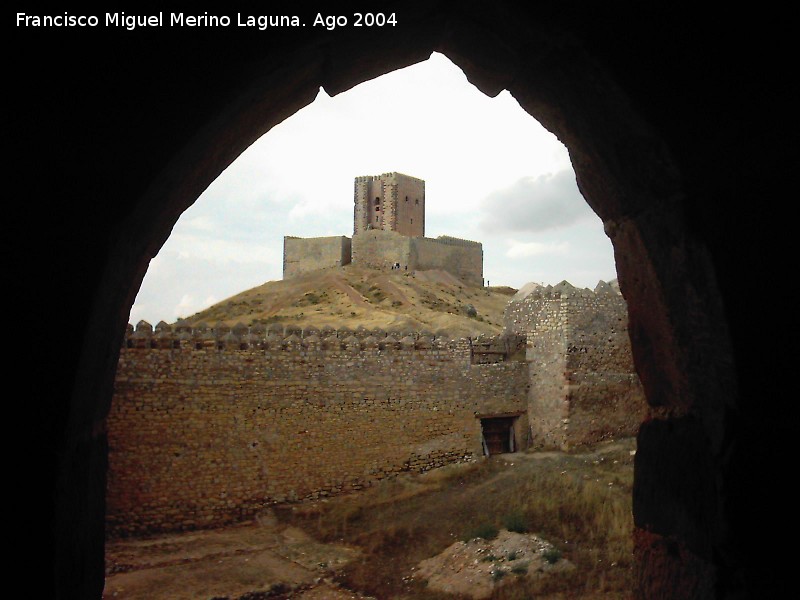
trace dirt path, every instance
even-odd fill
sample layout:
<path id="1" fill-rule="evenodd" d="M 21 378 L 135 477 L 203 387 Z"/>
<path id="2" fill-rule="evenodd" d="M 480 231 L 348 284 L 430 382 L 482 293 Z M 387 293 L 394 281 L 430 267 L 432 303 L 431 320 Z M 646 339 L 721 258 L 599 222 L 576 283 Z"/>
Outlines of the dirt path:
<path id="1" fill-rule="evenodd" d="M 334 289 L 346 295 L 353 304 L 353 306 L 364 308 L 370 308 L 371 304 L 362 296 L 360 292 L 345 282 L 328 274 L 325 278 L 325 282 L 329 284 Z"/>
<path id="2" fill-rule="evenodd" d="M 325 580 L 357 555 L 357 551 L 341 546 L 316 542 L 299 529 L 277 525 L 271 518 L 258 522 L 219 530 L 162 536 L 141 540 L 124 540 L 109 542 L 106 546 L 107 575 L 104 598 L 129 600 L 237 598 L 245 594 L 256 592 L 271 593 L 308 590 L 322 586 L 330 591 L 326 597 L 335 598 L 340 593 Z M 357 597 L 350 594 L 340 597 L 351 598 Z"/>

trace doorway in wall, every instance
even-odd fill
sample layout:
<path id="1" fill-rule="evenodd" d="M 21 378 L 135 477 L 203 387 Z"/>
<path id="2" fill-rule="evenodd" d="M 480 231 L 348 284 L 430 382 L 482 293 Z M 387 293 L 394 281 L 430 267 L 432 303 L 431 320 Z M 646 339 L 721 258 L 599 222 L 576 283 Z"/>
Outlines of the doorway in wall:
<path id="1" fill-rule="evenodd" d="M 505 416 L 503 417 L 485 417 L 480 419 L 481 423 L 484 454 L 488 456 L 505 453 L 515 452 L 517 447 L 514 431 L 514 423 L 517 417 L 513 416 Z"/>

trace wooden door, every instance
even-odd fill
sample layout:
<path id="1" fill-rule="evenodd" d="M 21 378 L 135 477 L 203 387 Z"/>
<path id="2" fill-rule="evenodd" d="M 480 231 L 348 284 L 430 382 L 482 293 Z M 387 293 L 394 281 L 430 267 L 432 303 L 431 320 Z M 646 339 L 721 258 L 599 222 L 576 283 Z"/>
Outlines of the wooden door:
<path id="1" fill-rule="evenodd" d="M 487 418 L 481 419 L 482 429 L 484 438 L 489 455 L 505 453 L 512 451 L 511 444 L 511 429 L 513 425 L 513 417 L 508 417 L 504 418 Z"/>

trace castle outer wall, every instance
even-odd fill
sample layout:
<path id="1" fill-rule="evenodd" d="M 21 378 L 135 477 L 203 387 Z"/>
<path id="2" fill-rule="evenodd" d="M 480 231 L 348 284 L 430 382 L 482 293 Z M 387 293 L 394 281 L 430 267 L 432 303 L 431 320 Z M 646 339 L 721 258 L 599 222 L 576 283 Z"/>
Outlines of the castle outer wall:
<path id="1" fill-rule="evenodd" d="M 352 241 L 352 262 L 356 265 L 381 270 L 388 270 L 396 263 L 400 264 L 400 270 L 415 269 L 411 264 L 412 248 L 412 239 L 392 231 L 368 230 L 354 235 Z"/>
<path id="2" fill-rule="evenodd" d="M 272 326 L 199 328 L 171 327 L 162 323 L 154 331 L 146 322 L 129 329 L 119 360 L 113 401 L 107 421 L 109 446 L 107 529 L 112 537 L 217 527 L 251 518 L 270 504 L 319 498 L 362 488 L 405 471 L 422 471 L 484 455 L 481 419 L 513 418 L 514 448 L 569 448 L 636 434 L 648 411 L 643 392 L 633 366 L 627 329 L 627 308 L 620 294 L 602 281 L 594 291 L 577 289 L 565 282 L 511 300 L 505 313 L 506 333 L 497 337 L 453 340 L 415 332 L 387 333 L 381 330 L 342 330 Z"/>
<path id="3" fill-rule="evenodd" d="M 411 255 L 408 262 L 416 270 L 443 270 L 452 274 L 466 283 L 473 286 L 480 287 L 484 286 L 483 271 L 483 252 L 481 243 L 447 236 L 440 236 L 434 239 L 428 238 L 413 238 L 411 246 Z"/>
<path id="4" fill-rule="evenodd" d="M 473 351 L 471 339 L 445 340 L 409 335 L 404 337 L 350 332 L 284 331 L 267 335 L 264 330 L 172 332 L 167 326 L 154 333 L 146 328 L 129 333 L 120 357 L 112 406 L 108 417 L 109 451 L 107 526 L 110 536 L 122 536 L 215 527 L 249 518 L 273 503 L 323 497 L 361 488 L 404 471 L 421 471 L 483 455 L 480 415 L 516 414 L 514 435 L 520 444 L 527 438 L 528 425 L 525 410 L 528 372 L 524 362 L 502 361 L 488 364 Z"/>
<path id="5" fill-rule="evenodd" d="M 325 268 L 348 265 L 351 261 L 351 239 L 345 236 L 338 236 L 307 238 L 302 238 L 291 236 L 285 236 L 283 252 L 283 279 Z"/>
<path id="6" fill-rule="evenodd" d="M 601 282 L 594 291 L 576 288 L 565 282 L 557 286 L 538 289 L 520 300 L 512 300 L 505 311 L 505 325 L 507 330 L 527 337 L 526 359 L 530 370 L 528 409 L 533 447 L 566 449 L 613 438 L 634 436 L 648 413 L 644 392 L 634 367 L 627 327 L 627 307 L 621 295 L 608 284 Z"/>
<path id="7" fill-rule="evenodd" d="M 288 236 L 284 238 L 284 279 L 321 269 L 352 263 L 361 266 L 382 270 L 390 270 L 395 263 L 399 263 L 401 270 L 420 271 L 439 269 L 450 273 L 470 285 L 483 287 L 483 252 L 481 243 L 447 236 L 440 236 L 436 238 L 410 237 L 391 231 L 373 229 L 356 234 L 352 239 L 342 236 L 311 238 L 300 238 Z"/>
<path id="8" fill-rule="evenodd" d="M 444 236 L 434 238 L 410 238 L 391 231 L 369 230 L 353 236 L 352 243 L 352 260 L 354 264 L 376 269 L 390 269 L 395 262 L 399 263 L 402 270 L 419 271 L 439 269 L 450 273 L 470 285 L 482 287 L 484 283 L 483 278 L 483 252 L 481 243 Z"/>

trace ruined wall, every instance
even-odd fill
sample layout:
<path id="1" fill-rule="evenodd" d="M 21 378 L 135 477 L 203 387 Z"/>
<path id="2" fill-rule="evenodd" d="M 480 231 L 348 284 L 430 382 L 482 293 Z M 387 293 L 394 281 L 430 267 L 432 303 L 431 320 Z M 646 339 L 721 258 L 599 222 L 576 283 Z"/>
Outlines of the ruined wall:
<path id="1" fill-rule="evenodd" d="M 505 324 L 508 331 L 527 335 L 527 358 L 530 370 L 529 414 L 534 446 L 565 448 L 592 443 L 613 437 L 635 435 L 647 411 L 643 390 L 633 364 L 627 328 L 627 308 L 621 295 L 607 283 L 600 282 L 594 291 L 575 288 L 565 281 L 557 286 L 537 289 L 522 299 L 513 299 L 506 309 Z"/>
<path id="2" fill-rule="evenodd" d="M 634 436 L 648 413 L 644 392 L 634 367 L 627 327 L 628 319 L 627 308 L 621 296 L 609 287 L 600 285 L 592 293 L 586 290 L 568 296 L 565 302 L 569 327 L 566 367 L 569 389 L 569 440 L 571 445 L 579 445 L 622 436 Z"/>
<path id="3" fill-rule="evenodd" d="M 302 238 L 285 235 L 284 240 L 283 267 L 283 279 L 288 278 L 316 270 L 336 266 L 342 266 L 351 263 L 351 239 L 344 236 L 338 236 L 307 238 Z"/>
<path id="4" fill-rule="evenodd" d="M 508 304 L 504 316 L 507 331 L 527 336 L 526 359 L 529 371 L 528 416 L 532 434 L 531 446 L 539 448 L 564 448 L 568 446 L 568 427 L 569 403 L 565 359 L 567 347 L 567 328 L 566 311 L 561 302 L 559 294 L 535 295 L 531 294 L 521 301 L 513 301 Z"/>
<path id="5" fill-rule="evenodd" d="M 352 242 L 352 263 L 378 269 L 390 269 L 395 262 L 399 262 L 402 270 L 428 270 L 439 269 L 449 272 L 470 285 L 483 286 L 483 260 L 482 243 L 445 236 L 440 236 L 436 239 L 415 237 L 410 238 L 392 231 L 368 230 L 354 235 Z"/>
<path id="6" fill-rule="evenodd" d="M 418 270 L 428 270 L 439 269 L 449 272 L 470 285 L 482 287 L 484 283 L 483 278 L 483 252 L 481 243 L 447 236 L 440 236 L 435 239 L 427 238 L 416 238 L 412 240 L 409 267 Z"/>
<path id="7" fill-rule="evenodd" d="M 354 234 L 352 241 L 352 262 L 357 265 L 388 271 L 395 262 L 399 262 L 402 270 L 406 267 L 413 269 L 410 264 L 412 239 L 392 231 L 372 230 L 367 230 L 360 233 Z"/>
<path id="8" fill-rule="evenodd" d="M 469 460 L 482 454 L 479 414 L 521 413 L 525 407 L 527 375 L 525 363 L 508 361 L 477 365 L 469 339 L 453 340 L 361 330 L 357 332 L 273 327 L 266 329 L 173 330 L 161 323 L 155 332 L 146 323 L 129 332 L 120 357 L 109 423 L 108 533 L 116 536 L 219 526 L 249 517 L 270 503 L 320 497 L 360 488 L 405 470 L 422 471 L 456 461 Z M 524 414 L 517 426 L 527 431 Z"/>

